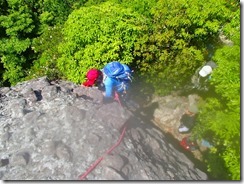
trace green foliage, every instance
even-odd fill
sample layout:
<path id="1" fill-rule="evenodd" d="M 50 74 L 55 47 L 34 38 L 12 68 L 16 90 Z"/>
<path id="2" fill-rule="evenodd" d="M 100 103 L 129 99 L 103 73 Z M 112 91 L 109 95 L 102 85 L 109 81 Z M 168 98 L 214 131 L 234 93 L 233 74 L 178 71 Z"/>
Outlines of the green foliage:
<path id="1" fill-rule="evenodd" d="M 42 76 L 46 76 L 50 79 L 55 79 L 60 78 L 60 75 L 56 65 L 57 61 L 58 56 L 59 58 L 58 51 L 58 45 L 62 40 L 62 36 L 61 31 L 62 27 L 60 26 L 56 26 L 52 27 L 49 27 L 40 37 L 33 39 L 32 49 L 37 53 L 40 53 L 38 59 L 34 61 L 34 63 L 29 72 L 27 79 L 30 79 Z"/>
<path id="2" fill-rule="evenodd" d="M 145 24 L 145 19 L 137 13 L 134 13 L 128 9 L 123 8 L 119 5 L 107 2 L 96 6 L 84 7 L 78 10 L 73 11 L 66 23 L 64 29 L 64 40 L 59 49 L 62 55 L 60 59 L 58 59 L 58 66 L 61 72 L 70 80 L 80 84 L 84 78 L 85 74 L 89 68 L 102 68 L 107 63 L 111 61 L 116 60 L 129 64 L 134 60 L 133 51 L 135 42 L 142 34 L 145 28 L 143 24 Z"/>
<path id="3" fill-rule="evenodd" d="M 15 84 L 21 80 L 21 78 L 25 75 L 25 71 L 23 70 L 25 66 L 26 58 L 21 56 L 21 53 L 25 52 L 30 45 L 30 39 L 21 40 L 16 38 L 17 37 L 10 37 L 10 39 L 8 39 L 4 38 L 0 40 L 0 52 L 2 56 L 1 59 L 1 63 L 3 63 L 3 67 L 5 68 L 5 72 L 3 74 L 3 80 L 6 81 L 8 80 L 11 84 Z"/>
<path id="4" fill-rule="evenodd" d="M 36 52 L 31 48 L 33 39 L 39 37 L 41 33 L 45 33 L 43 37 L 47 34 L 46 31 L 49 32 L 48 27 L 58 24 L 62 24 L 67 18 L 69 14 L 73 9 L 79 5 L 81 6 L 83 1 L 73 0 L 62 1 L 54 0 L 1 0 L 0 3 L 1 7 L 0 14 L 0 46 L 1 68 L 2 70 L 0 78 L 5 82 L 9 82 L 13 85 L 18 82 L 25 79 L 30 73 L 29 69 L 32 67 L 32 72 L 34 67 L 35 69 L 40 71 L 36 65 L 33 67 L 33 61 L 45 50 L 41 49 L 37 52 Z M 44 55 L 48 52 L 44 51 L 46 52 L 40 58 L 44 59 Z M 47 62 L 49 66 L 47 67 L 50 68 L 50 62 Z M 58 44 L 52 42 L 53 46 L 54 45 Z M 42 69 L 43 64 L 39 65 Z"/>
<path id="5" fill-rule="evenodd" d="M 43 17 L 45 17 L 49 19 L 49 20 L 52 19 L 52 24 L 49 23 L 50 26 L 55 25 L 62 23 L 64 23 L 67 19 L 68 16 L 73 10 L 74 9 L 83 5 L 88 1 L 86 0 L 44 0 L 43 7 L 43 13 L 47 15 Z M 74 5 L 75 3 L 75 7 Z M 47 16 L 48 14 L 48 17 Z"/>
<path id="6" fill-rule="evenodd" d="M 87 6 L 91 6 L 100 4 L 104 2 L 108 1 L 110 0 L 89 0 L 83 5 Z"/>
<path id="7" fill-rule="evenodd" d="M 40 0 L 35 3 L 35 4 L 39 4 L 41 5 L 39 9 L 38 10 L 38 16 L 37 18 L 40 23 L 38 26 L 38 33 L 41 34 L 46 31 L 48 31 L 48 29 L 50 26 L 61 25 L 67 20 L 68 16 L 74 9 L 78 8 L 83 5 L 84 5 L 87 0 L 82 1 L 80 0 L 44 0 Z"/>
<path id="8" fill-rule="evenodd" d="M 217 51 L 214 57 L 215 61 L 218 63 L 218 67 L 214 73 L 213 73 L 211 82 L 215 85 L 216 91 L 218 93 L 229 102 L 226 104 L 228 105 L 230 109 L 234 110 L 240 103 L 240 45 L 236 45 L 229 47 L 227 46 Z"/>
<path id="9" fill-rule="evenodd" d="M 208 160 L 208 163 L 212 163 L 211 164 L 207 166 L 207 171 L 211 173 L 211 180 L 220 180 L 222 181 L 231 180 L 230 173 L 229 173 L 227 168 L 226 168 L 224 160 L 217 154 L 213 152 L 209 152 L 206 154 L 204 154 L 204 159 Z"/>
<path id="10" fill-rule="evenodd" d="M 228 110 L 221 105 L 220 106 L 221 102 L 217 99 L 208 99 L 206 105 L 201 108 L 201 112 L 199 116 L 199 122 L 195 130 L 195 134 L 206 139 L 211 142 L 212 145 L 214 145 L 206 159 L 210 173 L 218 179 L 220 178 L 224 179 L 223 176 L 223 172 L 229 173 L 230 177 L 226 176 L 226 179 L 240 180 L 240 114 L 234 111 Z M 209 136 L 209 132 L 211 132 L 211 136 Z M 218 164 L 219 162 L 224 164 Z"/>
<path id="11" fill-rule="evenodd" d="M 209 169 L 217 178 L 221 178 L 223 173 L 219 172 L 218 169 L 217 160 L 221 160 L 224 164 L 223 172 L 229 173 L 229 179 L 236 180 L 240 180 L 240 40 L 240 18 L 239 10 L 231 14 L 233 18 L 230 23 L 225 26 L 223 30 L 225 31 L 226 35 L 233 39 L 233 44 L 226 45 L 216 51 L 213 60 L 217 63 L 218 67 L 214 71 L 211 78 L 211 84 L 215 86 L 215 90 L 219 97 L 212 98 L 208 98 L 206 102 L 202 107 L 199 117 L 199 123 L 196 129 L 196 133 L 204 138 L 208 137 L 207 132 L 212 131 L 212 137 L 211 141 L 214 146 L 211 150 L 211 155 L 217 155 L 217 157 L 212 156 L 211 159 L 207 158 Z"/>
<path id="12" fill-rule="evenodd" d="M 205 46 L 218 35 L 219 30 L 228 19 L 230 19 L 229 11 L 221 0 L 213 1 L 207 1 L 193 0 L 195 1 L 181 0 L 177 1 L 171 0 L 167 1 L 159 0 L 156 5 L 156 6 L 151 9 L 152 18 L 150 28 L 151 28 L 149 36 L 144 36 L 140 41 L 140 45 L 136 50 L 135 54 L 139 57 L 143 58 L 139 64 L 141 73 L 147 78 L 148 82 L 154 85 L 157 93 L 165 92 L 165 89 L 171 90 L 180 86 L 187 81 L 197 68 L 206 62 L 204 59 Z M 158 86 L 162 86 L 161 90 Z"/>
<path id="13" fill-rule="evenodd" d="M 14 36 L 18 37 L 26 34 L 31 32 L 32 31 L 34 27 L 33 22 L 30 11 L 27 6 L 23 6 L 19 7 L 18 11 L 14 11 L 12 12 L 7 16 L 1 16 L 0 19 L 2 28 L 3 26 L 6 30 L 6 34 L 9 36 Z"/>
<path id="14" fill-rule="evenodd" d="M 2 32 L 0 43 L 0 52 L 1 62 L 4 68 L 3 77 L 2 75 L 4 81 L 8 81 L 13 85 L 22 80 L 26 73 L 26 68 L 28 68 L 27 64 L 27 58 L 31 58 L 31 54 L 30 49 L 31 41 L 30 37 L 35 27 L 32 11 L 30 7 L 28 7 L 28 3 L 24 3 L 23 1 L 18 1 L 10 0 L 8 1 L 3 1 L 4 7 L 1 11 L 0 20 L 0 29 Z"/>
<path id="15" fill-rule="evenodd" d="M 4 81 L 8 79 L 11 84 L 15 84 L 20 81 L 20 79 L 24 76 L 23 67 L 22 69 L 21 64 L 25 62 L 25 58 L 16 57 L 14 54 L 9 54 L 5 56 L 2 56 L 1 61 L 3 63 L 6 70 L 3 75 L 3 79 Z M 9 62 L 10 61 L 12 62 Z"/>
<path id="16" fill-rule="evenodd" d="M 120 4 L 127 8 L 129 8 L 147 17 L 150 17 L 151 15 L 151 8 L 155 6 L 158 0 L 112 0 L 110 1 L 118 3 Z"/>
<path id="17" fill-rule="evenodd" d="M 8 3 L 9 8 L 7 11 L 2 10 L 2 14 L 0 17 L 0 28 L 2 31 L 2 37 L 0 41 L 0 51 L 1 63 L 3 63 L 4 70 L 3 77 L 3 81 L 8 81 L 12 84 L 16 84 L 19 81 L 21 81 L 25 74 L 26 60 L 26 56 L 24 56 L 29 50 L 30 44 L 31 46 L 31 41 L 28 37 L 31 33 L 35 27 L 32 17 L 31 11 L 27 5 L 21 5 L 21 2 L 17 1 L 9 0 Z M 6 6 L 7 7 L 6 1 L 4 2 Z"/>

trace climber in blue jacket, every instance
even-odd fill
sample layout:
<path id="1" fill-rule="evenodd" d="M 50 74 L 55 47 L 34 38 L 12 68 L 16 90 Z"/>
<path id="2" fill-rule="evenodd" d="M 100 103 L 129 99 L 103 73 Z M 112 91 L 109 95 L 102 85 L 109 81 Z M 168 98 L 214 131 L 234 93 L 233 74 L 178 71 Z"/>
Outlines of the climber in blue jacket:
<path id="1" fill-rule="evenodd" d="M 131 82 L 131 72 L 132 72 L 129 67 L 125 64 L 121 64 L 120 62 L 114 61 L 109 63 L 102 69 L 103 73 L 103 81 L 105 89 L 104 96 L 104 100 L 106 101 L 110 101 L 115 99 L 118 98 L 118 94 L 121 98 L 121 96 L 125 95 L 127 90 L 128 90 L 130 82 Z"/>

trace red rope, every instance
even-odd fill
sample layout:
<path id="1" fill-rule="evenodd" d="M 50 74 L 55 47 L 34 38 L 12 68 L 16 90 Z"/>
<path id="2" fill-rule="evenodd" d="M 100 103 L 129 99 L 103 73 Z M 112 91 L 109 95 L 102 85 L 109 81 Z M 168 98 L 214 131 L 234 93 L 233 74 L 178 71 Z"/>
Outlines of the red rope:
<path id="1" fill-rule="evenodd" d="M 125 126 L 121 134 L 119 139 L 116 144 L 111 147 L 110 149 L 105 152 L 105 154 L 95 161 L 87 170 L 84 174 L 79 177 L 80 180 L 84 180 L 89 173 L 94 169 L 95 169 L 95 168 L 104 158 L 104 156 L 111 153 L 115 147 L 117 147 L 121 142 L 124 136 L 126 130 L 126 126 Z"/>
<path id="2" fill-rule="evenodd" d="M 118 103 L 119 103 L 121 107 L 123 107 L 121 102 L 120 99 L 119 95 L 115 90 L 114 100 L 118 101 Z"/>

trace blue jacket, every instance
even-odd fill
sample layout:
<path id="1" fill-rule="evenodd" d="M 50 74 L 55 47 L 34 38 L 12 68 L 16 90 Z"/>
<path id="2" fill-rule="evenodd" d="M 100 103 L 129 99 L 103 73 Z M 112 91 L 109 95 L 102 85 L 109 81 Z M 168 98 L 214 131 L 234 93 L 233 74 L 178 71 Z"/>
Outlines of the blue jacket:
<path id="1" fill-rule="evenodd" d="M 129 85 L 129 80 L 128 82 L 124 81 L 123 82 L 117 79 L 112 78 L 108 77 L 106 77 L 105 81 L 104 79 L 105 92 L 105 96 L 106 98 L 110 98 L 114 97 L 114 93 L 116 90 L 116 92 L 121 94 L 122 93 L 128 89 Z"/>
<path id="2" fill-rule="evenodd" d="M 105 98 L 113 98 L 115 92 L 120 93 L 120 94 L 126 92 L 126 91 L 128 88 L 131 80 L 130 76 L 132 71 L 130 69 L 126 64 L 121 64 L 121 63 L 117 61 L 114 61 L 109 63 L 102 69 L 103 75 L 104 77 L 103 82 L 105 89 Z"/>

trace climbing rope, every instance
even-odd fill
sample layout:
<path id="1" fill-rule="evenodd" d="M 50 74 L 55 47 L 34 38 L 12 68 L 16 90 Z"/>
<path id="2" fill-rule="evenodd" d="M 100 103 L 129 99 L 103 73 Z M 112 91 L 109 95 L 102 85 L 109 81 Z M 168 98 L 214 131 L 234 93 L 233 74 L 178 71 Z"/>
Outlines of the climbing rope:
<path id="1" fill-rule="evenodd" d="M 99 163 L 103 160 L 105 156 L 111 153 L 121 142 L 125 134 L 126 129 L 126 125 L 125 125 L 119 138 L 119 139 L 116 144 L 113 145 L 110 149 L 106 151 L 104 155 L 97 159 L 86 171 L 86 172 L 79 177 L 80 180 L 84 180 L 88 174 L 94 170 Z M 115 93 L 114 100 L 116 100 L 120 105 L 121 107 L 122 105 L 122 104 L 118 93 L 116 91 Z"/>
<path id="2" fill-rule="evenodd" d="M 123 107 L 121 102 L 119 94 L 115 91 L 114 98 L 114 100 L 118 102 L 119 103 L 121 107 Z"/>
<path id="3" fill-rule="evenodd" d="M 86 171 L 86 172 L 79 177 L 80 180 L 84 180 L 89 173 L 93 170 L 94 170 L 97 165 L 103 160 L 105 156 L 111 153 L 114 149 L 115 148 L 120 144 L 125 134 L 126 129 L 126 125 L 125 125 L 119 139 L 116 144 L 113 145 L 110 149 L 106 151 L 104 155 L 97 159 Z"/>

